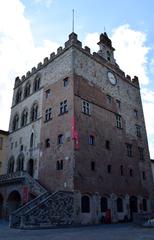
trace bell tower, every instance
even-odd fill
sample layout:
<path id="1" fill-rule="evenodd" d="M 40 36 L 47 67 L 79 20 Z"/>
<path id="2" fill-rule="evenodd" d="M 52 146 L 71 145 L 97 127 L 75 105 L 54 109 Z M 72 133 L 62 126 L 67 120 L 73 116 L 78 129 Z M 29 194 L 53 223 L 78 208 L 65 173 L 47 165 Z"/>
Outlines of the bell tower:
<path id="1" fill-rule="evenodd" d="M 113 64 L 115 64 L 114 54 L 114 50 L 115 50 L 112 46 L 112 42 L 108 37 L 107 33 L 105 32 L 101 34 L 100 35 L 100 40 L 97 44 L 99 45 L 100 49 L 98 52 L 99 55 L 104 58 L 108 61 L 112 63 Z"/>

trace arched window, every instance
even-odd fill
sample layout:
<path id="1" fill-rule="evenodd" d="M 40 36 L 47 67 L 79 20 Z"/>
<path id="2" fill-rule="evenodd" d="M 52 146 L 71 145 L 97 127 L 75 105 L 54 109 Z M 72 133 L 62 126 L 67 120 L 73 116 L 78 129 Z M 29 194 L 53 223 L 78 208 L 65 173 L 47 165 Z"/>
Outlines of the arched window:
<path id="1" fill-rule="evenodd" d="M 122 164 L 120 167 L 120 173 L 122 177 L 124 174 L 124 169 Z"/>
<path id="2" fill-rule="evenodd" d="M 28 113 L 26 109 L 24 109 L 23 113 L 22 111 L 21 120 L 21 127 L 22 127 L 26 126 L 28 117 Z"/>
<path id="3" fill-rule="evenodd" d="M 147 199 L 143 199 L 143 211 L 147 211 Z"/>
<path id="4" fill-rule="evenodd" d="M 89 196 L 82 196 L 81 201 L 81 209 L 82 213 L 89 213 L 90 211 L 90 200 Z"/>
<path id="5" fill-rule="evenodd" d="M 40 86 L 40 76 L 37 76 L 34 81 L 33 90 L 35 92 L 39 90 Z"/>
<path id="6" fill-rule="evenodd" d="M 22 93 L 22 89 L 20 87 L 17 91 L 15 100 L 15 104 L 19 103 L 21 101 Z"/>
<path id="7" fill-rule="evenodd" d="M 35 160 L 31 159 L 28 161 L 27 170 L 29 174 L 29 175 L 33 177 L 34 173 L 34 161 Z"/>
<path id="8" fill-rule="evenodd" d="M 12 130 L 14 131 L 18 129 L 19 120 L 19 116 L 20 115 L 16 114 L 13 119 Z"/>
<path id="9" fill-rule="evenodd" d="M 17 161 L 17 167 L 16 171 L 23 171 L 24 169 L 24 154 L 22 153 L 18 156 Z"/>
<path id="10" fill-rule="evenodd" d="M 56 170 L 63 170 L 63 160 L 59 161 L 57 161 L 56 164 Z"/>
<path id="11" fill-rule="evenodd" d="M 35 121 L 37 119 L 38 115 L 38 104 L 36 103 L 34 103 L 31 110 L 31 121 Z"/>
<path id="12" fill-rule="evenodd" d="M 107 52 L 107 60 L 110 61 L 111 59 L 111 54 L 108 50 Z"/>
<path id="13" fill-rule="evenodd" d="M 33 146 L 34 138 L 34 134 L 32 133 L 30 137 L 30 148 L 34 147 Z"/>
<path id="14" fill-rule="evenodd" d="M 64 142 L 64 137 L 61 133 L 59 136 L 58 134 L 58 138 L 57 143 L 59 144 L 63 144 Z"/>
<path id="15" fill-rule="evenodd" d="M 15 163 L 13 155 L 9 160 L 8 162 L 7 171 L 8 174 L 13 173 L 14 169 L 14 161 Z"/>
<path id="16" fill-rule="evenodd" d="M 101 200 L 101 212 L 106 212 L 106 211 L 108 208 L 108 199 L 106 197 L 102 197 Z"/>
<path id="17" fill-rule="evenodd" d="M 27 82 L 25 86 L 24 93 L 24 98 L 28 97 L 30 94 L 30 90 L 31 86 L 29 82 Z"/>
<path id="18" fill-rule="evenodd" d="M 95 143 L 95 137 L 92 135 L 90 135 L 88 141 L 88 142 L 90 145 L 94 145 Z"/>
<path id="19" fill-rule="evenodd" d="M 117 198 L 117 212 L 123 212 L 123 199 L 121 198 Z"/>

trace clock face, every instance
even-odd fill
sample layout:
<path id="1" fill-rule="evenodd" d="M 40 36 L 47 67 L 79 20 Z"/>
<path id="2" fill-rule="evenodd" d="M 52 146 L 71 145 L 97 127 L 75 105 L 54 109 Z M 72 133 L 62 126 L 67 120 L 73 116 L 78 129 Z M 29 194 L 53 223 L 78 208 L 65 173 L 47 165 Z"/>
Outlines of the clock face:
<path id="1" fill-rule="evenodd" d="M 112 72 L 108 72 L 108 78 L 110 82 L 112 85 L 116 85 L 117 81 L 113 73 Z"/>

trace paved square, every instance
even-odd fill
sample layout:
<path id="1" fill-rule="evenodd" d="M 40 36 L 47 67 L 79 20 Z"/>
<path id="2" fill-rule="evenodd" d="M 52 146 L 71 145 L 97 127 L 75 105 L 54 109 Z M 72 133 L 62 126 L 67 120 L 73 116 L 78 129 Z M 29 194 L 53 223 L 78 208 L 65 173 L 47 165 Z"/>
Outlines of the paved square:
<path id="1" fill-rule="evenodd" d="M 1 220 L 0 225 L 0 240 L 154 240 L 154 228 L 143 228 L 137 227 L 132 224 L 114 224 L 108 225 L 90 226 L 86 227 L 66 228 L 52 229 L 32 230 L 28 230 L 10 229 L 7 222 L 2 222 Z"/>

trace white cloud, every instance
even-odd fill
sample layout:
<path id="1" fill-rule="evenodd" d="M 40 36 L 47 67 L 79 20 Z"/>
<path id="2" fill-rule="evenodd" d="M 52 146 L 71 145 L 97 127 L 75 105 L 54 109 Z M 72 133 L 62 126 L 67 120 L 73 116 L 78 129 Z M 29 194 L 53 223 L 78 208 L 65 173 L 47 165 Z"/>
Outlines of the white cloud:
<path id="1" fill-rule="evenodd" d="M 88 46 L 91 50 L 97 52 L 99 50 L 98 47 L 97 43 L 99 42 L 99 33 L 95 32 L 93 33 L 88 33 L 85 38 L 83 42 L 83 46 L 84 45 Z"/>
<path id="2" fill-rule="evenodd" d="M 113 30 L 112 40 L 113 44 L 113 45 L 116 49 L 115 53 L 115 57 L 122 70 L 123 70 L 129 75 L 132 77 L 136 75 L 137 77 L 138 75 L 141 84 L 148 84 L 149 80 L 147 74 L 147 54 L 149 50 L 149 48 L 145 45 L 146 39 L 146 34 L 143 32 L 138 31 L 131 29 L 129 25 L 123 25 Z"/>
<path id="3" fill-rule="evenodd" d="M 24 15 L 24 6 L 20 0 L 6 0 L 4 1 L 0 0 L 0 64 L 1 68 L 0 75 L 0 129 L 8 129 L 9 116 L 10 112 L 9 110 L 11 106 L 12 92 L 14 82 L 14 78 L 19 75 L 23 75 L 45 57 L 47 56 L 59 46 L 59 44 L 52 42 L 48 40 L 45 40 L 43 46 L 39 47 L 35 46 L 35 44 L 31 30 L 30 23 L 28 19 Z"/>
<path id="4" fill-rule="evenodd" d="M 34 3 L 38 4 L 42 4 L 46 6 L 48 8 L 51 6 L 54 0 L 33 0 L 34 2 Z"/>

